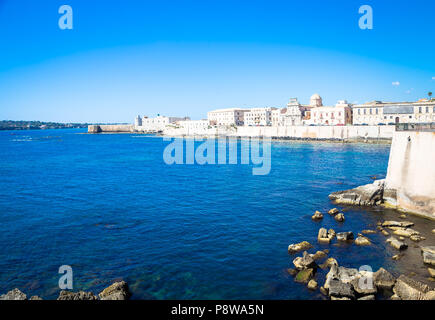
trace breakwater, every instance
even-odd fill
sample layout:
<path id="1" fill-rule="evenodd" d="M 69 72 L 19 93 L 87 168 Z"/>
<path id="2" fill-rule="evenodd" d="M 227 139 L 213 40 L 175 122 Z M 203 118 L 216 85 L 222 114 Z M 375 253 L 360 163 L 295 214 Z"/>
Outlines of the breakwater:
<path id="1" fill-rule="evenodd" d="M 132 125 L 89 125 L 88 128 L 88 133 L 130 133 L 134 132 L 134 126 Z"/>

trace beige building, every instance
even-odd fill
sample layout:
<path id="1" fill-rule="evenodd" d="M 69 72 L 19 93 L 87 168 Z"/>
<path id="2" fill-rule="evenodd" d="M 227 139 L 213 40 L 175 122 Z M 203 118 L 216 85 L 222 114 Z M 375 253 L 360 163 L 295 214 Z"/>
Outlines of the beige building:
<path id="1" fill-rule="evenodd" d="M 291 98 L 286 108 L 278 109 L 272 111 L 272 126 L 293 126 L 304 125 L 310 118 L 310 110 L 314 107 L 310 105 L 302 105 L 299 103 L 297 98 Z M 311 101 L 315 105 L 321 104 L 321 97 L 317 95 L 312 97 Z"/>
<path id="2" fill-rule="evenodd" d="M 353 106 L 353 125 L 384 125 L 400 123 L 430 123 L 435 122 L 435 101 L 430 101 L 426 99 L 422 99 L 416 102 L 399 102 L 395 103 L 391 102 L 387 102 L 375 101 Z"/>
<path id="3" fill-rule="evenodd" d="M 312 108 L 310 112 L 312 118 L 306 124 L 319 125 L 327 125 L 336 126 L 352 124 L 352 110 L 351 105 L 344 100 L 340 100 L 335 106 L 321 106 Z"/>
<path id="4" fill-rule="evenodd" d="M 271 126 L 272 124 L 272 112 L 276 110 L 276 108 L 253 108 L 244 113 L 244 125 L 247 126 Z"/>
<path id="5" fill-rule="evenodd" d="M 208 123 L 213 126 L 244 126 L 244 114 L 250 110 L 245 109 L 233 108 L 229 108 L 227 109 L 220 109 L 211 111 L 207 113 Z"/>

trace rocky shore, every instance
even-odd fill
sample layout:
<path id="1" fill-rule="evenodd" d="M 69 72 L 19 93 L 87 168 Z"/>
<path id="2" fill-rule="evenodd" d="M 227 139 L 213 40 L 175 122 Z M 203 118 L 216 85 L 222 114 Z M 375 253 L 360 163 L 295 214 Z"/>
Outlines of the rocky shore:
<path id="1" fill-rule="evenodd" d="M 309 290 L 314 291 L 318 290 L 327 298 L 333 300 L 371 300 L 380 299 L 403 300 L 435 300 L 435 286 L 424 283 L 413 278 L 413 273 L 396 275 L 381 267 L 377 271 L 340 265 L 338 259 L 329 256 L 330 249 L 314 250 L 310 253 L 308 252 L 316 247 L 307 241 L 288 245 L 288 252 L 292 260 L 293 268 L 286 269 L 288 273 L 294 277 L 294 281 L 306 285 Z M 378 222 L 375 230 L 368 229 L 358 232 L 356 237 L 353 231 L 340 232 L 336 233 L 333 229 L 320 228 L 317 237 L 317 242 L 323 247 L 330 244 L 334 241 L 341 243 L 353 244 L 357 246 L 369 246 L 373 244 L 369 236 L 380 232 L 385 238 L 385 243 L 398 253 L 392 259 L 398 261 L 408 249 L 407 239 L 414 243 L 413 249 L 420 249 L 420 264 L 426 268 L 430 283 L 435 281 L 435 245 L 418 245 L 419 242 L 427 239 L 418 231 L 413 229 L 414 223 L 410 221 L 401 221 L 387 220 Z M 377 204 L 382 198 L 382 188 L 370 185 L 370 187 L 359 189 L 350 196 L 341 196 L 345 193 L 336 193 L 335 197 L 347 204 Z M 345 220 L 344 213 L 340 212 L 336 207 L 326 212 L 342 225 Z M 314 223 L 323 219 L 326 214 L 316 211 L 311 218 Z M 325 272 L 317 272 L 322 269 Z M 351 250 L 352 246 L 347 246 Z M 326 274 L 323 278 L 321 274 Z"/>
<path id="2" fill-rule="evenodd" d="M 76 292 L 61 290 L 57 299 L 58 300 L 127 300 L 130 298 L 131 294 L 129 290 L 128 285 L 125 281 L 120 281 L 114 283 L 102 291 L 97 295 L 91 292 L 86 292 L 82 291 Z M 26 294 L 19 290 L 20 289 L 15 288 L 7 293 L 0 296 L 0 300 L 44 300 L 38 296 L 33 296 L 28 298 Z"/>

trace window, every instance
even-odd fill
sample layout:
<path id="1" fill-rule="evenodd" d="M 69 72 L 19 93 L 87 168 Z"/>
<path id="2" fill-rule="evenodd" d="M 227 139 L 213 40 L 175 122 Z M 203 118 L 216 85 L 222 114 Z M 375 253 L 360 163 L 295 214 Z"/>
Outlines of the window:
<path id="1" fill-rule="evenodd" d="M 377 107 L 376 110 L 376 115 L 378 115 L 379 111 L 378 113 L 379 109 Z"/>
<path id="2" fill-rule="evenodd" d="M 419 113 L 422 113 L 422 107 L 419 107 Z"/>
<path id="3" fill-rule="evenodd" d="M 429 107 L 426 107 L 426 113 L 429 113 Z"/>
<path id="4" fill-rule="evenodd" d="M 360 113 L 360 109 L 358 109 L 358 115 L 362 114 Z M 435 111 L 435 106 L 434 109 Z"/>

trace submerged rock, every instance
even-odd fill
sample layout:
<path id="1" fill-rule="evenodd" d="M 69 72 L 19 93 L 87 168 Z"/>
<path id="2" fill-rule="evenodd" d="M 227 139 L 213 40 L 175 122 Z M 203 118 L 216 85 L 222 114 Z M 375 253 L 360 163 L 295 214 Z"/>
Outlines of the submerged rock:
<path id="1" fill-rule="evenodd" d="M 339 210 L 336 208 L 332 208 L 334 209 L 330 209 L 328 212 L 328 214 L 333 215 L 337 214 L 338 212 L 339 214 Z"/>
<path id="2" fill-rule="evenodd" d="M 308 283 L 314 276 L 314 272 L 315 272 L 313 268 L 310 268 L 306 269 L 299 271 L 295 278 L 296 283 L 297 282 L 304 283 Z"/>
<path id="3" fill-rule="evenodd" d="M 7 293 L 0 296 L 0 300 L 27 300 L 27 298 L 26 294 L 25 294 L 18 289 L 16 288 Z"/>
<path id="4" fill-rule="evenodd" d="M 304 250 L 308 250 L 308 249 L 312 248 L 312 246 L 309 242 L 305 241 L 295 244 L 293 244 L 289 245 L 288 250 L 289 253 L 292 254 L 297 253 Z"/>
<path id="5" fill-rule="evenodd" d="M 349 241 L 354 239 L 354 237 L 353 232 L 339 232 L 341 233 L 337 233 L 336 236 L 338 241 Z"/>
<path id="6" fill-rule="evenodd" d="M 361 235 L 359 235 L 355 240 L 355 244 L 361 246 L 366 246 L 371 245 L 371 241 L 368 238 Z"/>
<path id="7" fill-rule="evenodd" d="M 85 291 L 74 292 L 62 290 L 60 293 L 58 298 L 56 299 L 59 300 L 97 300 L 97 297 L 91 292 L 83 292 Z"/>
<path id="8" fill-rule="evenodd" d="M 314 215 L 312 216 L 312 220 L 318 221 L 319 220 L 323 219 L 323 214 L 321 212 L 317 211 L 316 211 Z"/>
<path id="9" fill-rule="evenodd" d="M 28 300 L 43 300 L 41 297 L 37 296 L 33 296 Z"/>
<path id="10" fill-rule="evenodd" d="M 358 300 L 375 300 L 375 295 L 366 295 L 368 296 L 364 296 L 357 299 Z"/>
<path id="11" fill-rule="evenodd" d="M 390 290 L 394 287 L 396 280 L 393 275 L 383 268 L 381 267 L 378 271 L 373 274 L 373 279 L 375 286 L 379 289 L 383 289 Z"/>
<path id="12" fill-rule="evenodd" d="M 361 233 L 364 234 L 374 234 L 378 232 L 375 230 L 365 229 L 367 230 L 362 230 Z M 381 227 L 381 231 L 383 230 Z"/>
<path id="13" fill-rule="evenodd" d="M 404 242 L 399 240 L 393 237 L 391 237 L 386 240 L 387 244 L 388 243 L 393 247 L 398 250 L 404 250 L 409 246 Z"/>
<path id="14" fill-rule="evenodd" d="M 415 242 L 419 242 L 425 240 L 426 240 L 426 238 L 420 235 L 413 235 L 410 237 L 410 241 L 411 240 Z"/>
<path id="15" fill-rule="evenodd" d="M 344 214 L 342 213 L 337 213 L 339 214 L 335 215 L 334 219 L 338 222 L 344 222 L 345 220 Z"/>
<path id="16" fill-rule="evenodd" d="M 389 228 L 393 227 L 408 228 L 414 226 L 414 224 L 413 222 L 405 221 L 397 222 L 399 221 L 384 221 L 382 224 L 383 227 L 389 227 Z"/>
<path id="17" fill-rule="evenodd" d="M 121 282 L 116 282 L 106 288 L 98 295 L 101 300 L 127 300 L 130 296 L 130 294 L 128 286 L 126 282 L 124 281 L 119 281 Z"/>
<path id="18" fill-rule="evenodd" d="M 318 284 L 315 280 L 310 280 L 308 283 L 307 287 L 309 288 L 307 289 L 313 290 L 317 290 Z"/>
<path id="19" fill-rule="evenodd" d="M 314 261 L 317 261 L 323 259 L 327 257 L 327 254 L 323 251 L 318 251 L 314 254 L 310 256 L 312 257 Z"/>

